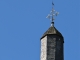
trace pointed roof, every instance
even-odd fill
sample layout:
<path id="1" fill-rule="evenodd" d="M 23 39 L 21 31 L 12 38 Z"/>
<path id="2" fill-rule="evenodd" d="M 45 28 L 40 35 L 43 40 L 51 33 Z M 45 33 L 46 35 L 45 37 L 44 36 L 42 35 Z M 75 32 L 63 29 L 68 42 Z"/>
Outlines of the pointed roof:
<path id="1" fill-rule="evenodd" d="M 53 26 L 51 26 L 43 35 L 41 38 L 41 39 L 47 35 L 53 35 L 51 34 L 55 35 L 55 34 L 60 36 L 63 37 L 61 33 Z"/>
<path id="2" fill-rule="evenodd" d="M 41 39 L 47 35 L 57 35 L 63 37 L 61 33 L 54 27 L 54 20 L 55 20 L 54 16 L 56 16 L 60 13 L 56 11 L 55 11 L 53 7 L 54 5 L 53 1 L 52 4 L 52 9 L 50 13 L 51 14 L 47 14 L 49 15 L 45 18 L 49 18 L 52 22 L 51 23 L 51 27 L 45 32 L 41 38 Z"/>

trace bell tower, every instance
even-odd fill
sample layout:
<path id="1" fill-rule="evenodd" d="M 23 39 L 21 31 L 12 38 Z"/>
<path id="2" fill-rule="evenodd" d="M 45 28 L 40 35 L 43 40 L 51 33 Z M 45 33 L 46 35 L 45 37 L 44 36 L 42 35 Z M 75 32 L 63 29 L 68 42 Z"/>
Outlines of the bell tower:
<path id="1" fill-rule="evenodd" d="M 64 43 L 64 39 L 62 35 L 54 26 L 54 19 L 55 21 L 54 16 L 57 16 L 59 13 L 55 11 L 53 7 L 54 5 L 52 2 L 52 9 L 50 13 L 47 17 L 48 18 L 51 20 L 51 25 L 47 31 L 45 32 L 41 38 L 41 54 L 40 58 L 42 58 L 39 60 L 64 60 L 63 47 Z"/>

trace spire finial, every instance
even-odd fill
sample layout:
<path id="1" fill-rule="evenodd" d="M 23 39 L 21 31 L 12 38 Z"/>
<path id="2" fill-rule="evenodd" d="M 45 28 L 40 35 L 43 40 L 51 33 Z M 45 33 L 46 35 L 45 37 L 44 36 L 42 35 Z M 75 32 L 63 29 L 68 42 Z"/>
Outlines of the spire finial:
<path id="1" fill-rule="evenodd" d="M 53 1 L 52 0 L 52 11 L 51 9 L 50 14 L 47 14 L 49 15 L 45 18 L 49 18 L 51 21 L 51 26 L 53 26 L 55 18 L 53 17 L 56 16 L 60 13 L 56 11 L 55 11 L 53 7 L 54 5 Z"/>

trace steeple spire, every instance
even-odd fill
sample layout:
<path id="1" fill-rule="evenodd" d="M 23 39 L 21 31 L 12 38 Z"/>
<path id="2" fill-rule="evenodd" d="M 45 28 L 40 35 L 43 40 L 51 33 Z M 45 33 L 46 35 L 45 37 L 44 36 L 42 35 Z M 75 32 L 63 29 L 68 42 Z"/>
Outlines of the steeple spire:
<path id="1" fill-rule="evenodd" d="M 54 24 L 54 20 L 55 20 L 54 16 L 56 16 L 60 13 L 56 11 L 55 11 L 53 7 L 54 5 L 53 0 L 52 2 L 52 11 L 51 9 L 50 14 L 47 14 L 49 15 L 45 18 L 49 18 L 51 21 L 51 26 L 55 25 Z"/>
<path id="2" fill-rule="evenodd" d="M 61 33 L 55 28 L 54 23 L 54 19 L 55 21 L 54 16 L 57 16 L 58 14 L 59 13 L 55 11 L 53 7 L 54 7 L 54 3 L 52 1 L 52 9 L 50 13 L 49 15 L 48 13 L 47 19 L 48 17 L 51 21 L 51 27 L 49 27 L 49 28 L 42 36 L 40 40 L 41 40 L 41 53 L 40 60 L 64 60 L 64 55 L 63 57 L 64 54 L 63 49 L 64 43 L 64 39 Z"/>

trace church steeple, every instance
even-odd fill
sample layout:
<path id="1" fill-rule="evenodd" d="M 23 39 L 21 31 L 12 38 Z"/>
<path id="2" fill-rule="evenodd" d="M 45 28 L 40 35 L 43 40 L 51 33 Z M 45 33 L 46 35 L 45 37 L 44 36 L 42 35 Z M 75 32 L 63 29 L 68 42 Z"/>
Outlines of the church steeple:
<path id="1" fill-rule="evenodd" d="M 62 35 L 54 26 L 54 20 L 55 20 L 54 16 L 57 16 L 59 13 L 55 11 L 53 7 L 54 5 L 52 2 L 52 9 L 50 13 L 49 15 L 48 13 L 47 19 L 48 17 L 51 21 L 51 25 L 47 31 L 45 32 L 41 38 L 41 59 L 39 60 L 64 60 L 64 57 L 63 54 L 64 56 L 63 51 L 63 47 L 64 39 Z"/>
<path id="2" fill-rule="evenodd" d="M 49 18 L 51 21 L 51 25 L 49 29 L 45 32 L 41 38 L 42 38 L 47 35 L 50 34 L 54 34 L 58 35 L 62 37 L 62 35 L 54 26 L 54 22 L 55 18 L 53 18 L 59 14 L 59 12 L 55 11 L 53 7 L 54 5 L 53 1 L 52 3 L 52 11 L 51 9 L 50 14 L 47 14 L 49 15 L 45 18 Z"/>

